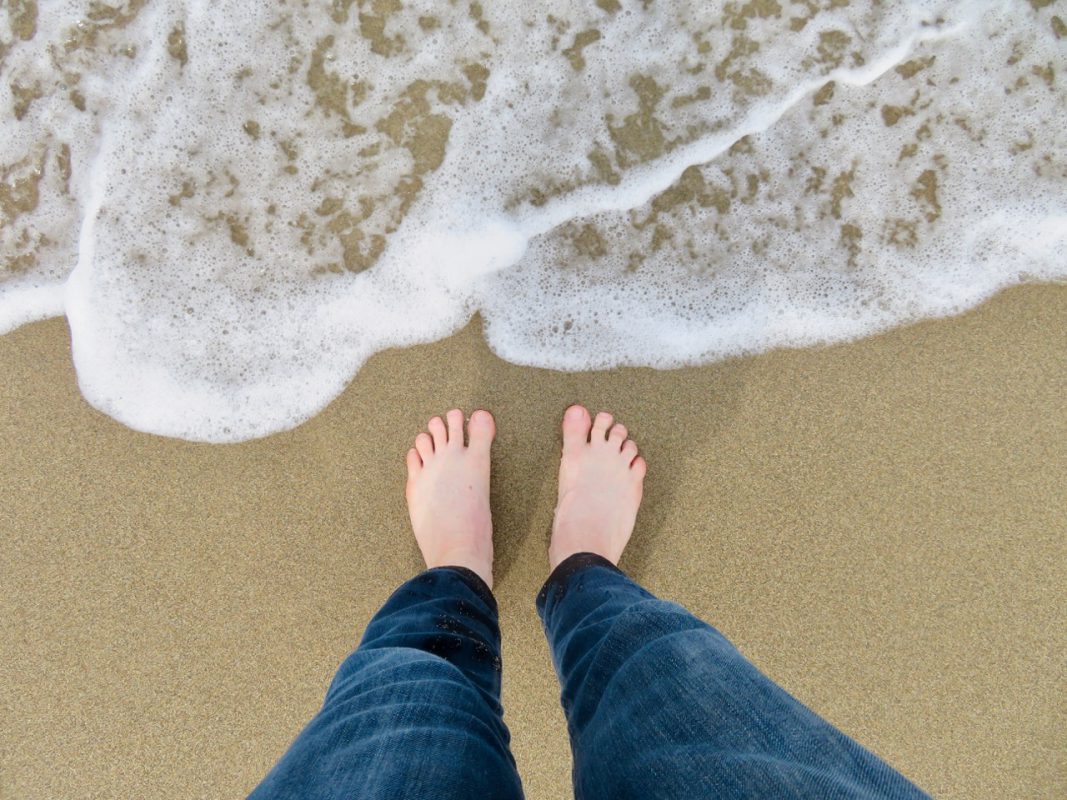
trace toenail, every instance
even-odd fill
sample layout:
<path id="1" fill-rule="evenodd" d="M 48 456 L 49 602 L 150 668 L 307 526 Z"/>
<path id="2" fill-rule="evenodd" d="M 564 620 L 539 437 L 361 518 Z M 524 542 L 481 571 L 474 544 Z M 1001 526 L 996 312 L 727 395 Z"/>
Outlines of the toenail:
<path id="1" fill-rule="evenodd" d="M 568 417 L 573 419 L 577 419 L 582 416 L 582 408 L 579 406 L 573 406 L 568 409 L 566 413 Z"/>

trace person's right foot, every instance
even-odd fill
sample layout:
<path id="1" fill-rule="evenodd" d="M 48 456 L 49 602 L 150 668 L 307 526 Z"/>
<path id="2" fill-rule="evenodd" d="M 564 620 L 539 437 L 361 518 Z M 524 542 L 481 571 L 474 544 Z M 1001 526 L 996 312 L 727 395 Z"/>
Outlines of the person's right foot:
<path id="1" fill-rule="evenodd" d="M 549 561 L 551 570 L 573 553 L 590 552 L 598 554 L 617 564 L 632 533 L 641 499 L 647 466 L 645 460 L 637 455 L 637 445 L 627 438 L 627 429 L 621 424 L 612 425 L 613 415 L 601 411 L 592 422 L 589 413 L 582 405 L 568 407 L 563 420 L 563 446 L 559 477 L 559 491 L 549 552 Z"/>

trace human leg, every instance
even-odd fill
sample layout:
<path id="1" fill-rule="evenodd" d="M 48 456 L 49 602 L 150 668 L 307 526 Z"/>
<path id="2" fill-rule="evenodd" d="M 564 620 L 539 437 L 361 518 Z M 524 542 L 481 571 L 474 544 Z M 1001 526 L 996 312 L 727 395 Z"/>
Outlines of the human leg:
<path id="1" fill-rule="evenodd" d="M 612 798 L 772 797 L 777 798 L 926 797 L 923 793 L 885 763 L 798 702 L 745 659 L 725 637 L 678 605 L 658 599 L 614 566 L 629 537 L 640 498 L 634 475 L 619 467 L 633 468 L 636 448 L 627 449 L 626 437 L 606 432 L 601 414 L 591 426 L 588 414 L 570 410 L 565 418 L 560 498 L 549 557 L 553 572 L 536 600 L 560 680 L 573 753 L 575 794 L 581 800 Z M 584 539 L 592 552 L 580 551 Z"/>
<path id="2" fill-rule="evenodd" d="M 416 535 L 429 569 L 399 587 L 369 624 L 358 648 L 341 665 L 326 695 L 324 705 L 250 797 L 258 800 L 269 798 L 522 798 L 522 792 L 500 703 L 501 669 L 497 606 L 490 589 L 492 553 L 488 500 L 489 447 L 493 434 L 491 417 L 482 411 L 471 421 L 469 448 L 463 445 L 462 414 L 448 413 L 452 447 L 440 419 L 431 420 L 430 430 L 445 435 L 436 445 L 428 433 L 416 439 L 417 448 L 430 444 L 424 458 L 416 448 L 409 454 L 408 502 Z"/>

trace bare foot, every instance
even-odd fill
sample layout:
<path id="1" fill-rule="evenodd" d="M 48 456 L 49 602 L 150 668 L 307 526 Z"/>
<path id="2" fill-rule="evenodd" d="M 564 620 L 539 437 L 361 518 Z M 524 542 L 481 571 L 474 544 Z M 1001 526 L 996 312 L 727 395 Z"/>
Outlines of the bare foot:
<path id="1" fill-rule="evenodd" d="M 406 496 L 414 534 L 428 568 L 440 566 L 461 566 L 474 570 L 491 588 L 493 555 L 492 526 L 489 499 L 490 469 L 490 447 L 495 434 L 495 423 L 491 414 L 483 410 L 475 411 L 467 424 L 469 445 L 464 445 L 464 416 L 462 410 L 454 409 L 446 413 L 447 424 L 438 416 L 428 422 L 429 433 L 419 433 L 406 459 L 408 474 Z"/>
<path id="2" fill-rule="evenodd" d="M 637 453 L 637 445 L 627 438 L 627 429 L 621 424 L 614 424 L 612 414 L 601 411 L 591 423 L 589 411 L 579 404 L 567 409 L 563 421 L 563 446 L 559 477 L 559 491 L 549 555 L 551 570 L 573 553 L 590 552 L 598 554 L 617 564 L 633 530 L 642 495 L 647 464 Z"/>

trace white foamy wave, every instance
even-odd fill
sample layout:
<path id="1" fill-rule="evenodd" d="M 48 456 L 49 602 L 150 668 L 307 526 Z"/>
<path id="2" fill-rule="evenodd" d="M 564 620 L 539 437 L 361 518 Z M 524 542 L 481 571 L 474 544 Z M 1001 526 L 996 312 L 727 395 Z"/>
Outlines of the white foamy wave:
<path id="1" fill-rule="evenodd" d="M 325 407 L 375 351 L 446 337 L 480 311 L 492 349 L 518 363 L 577 370 L 628 364 L 670 368 L 770 348 L 842 341 L 924 317 L 960 312 L 1010 284 L 1067 277 L 1067 149 L 1061 124 L 1063 21 L 1050 10 L 1005 3 L 795 4 L 763 3 L 714 9 L 703 3 L 551 2 L 525 11 L 487 6 L 325 4 L 131 3 L 106 10 L 80 2 L 41 3 L 34 30 L 8 9 L 0 100 L 18 112 L 5 122 L 0 330 L 65 311 L 82 392 L 93 405 L 136 429 L 192 439 L 232 442 L 295 426 Z"/>

